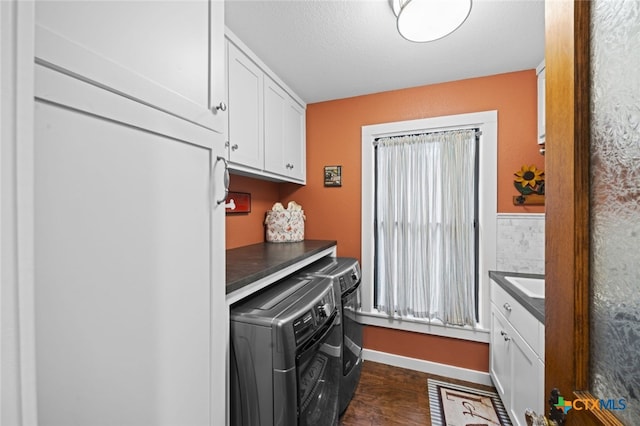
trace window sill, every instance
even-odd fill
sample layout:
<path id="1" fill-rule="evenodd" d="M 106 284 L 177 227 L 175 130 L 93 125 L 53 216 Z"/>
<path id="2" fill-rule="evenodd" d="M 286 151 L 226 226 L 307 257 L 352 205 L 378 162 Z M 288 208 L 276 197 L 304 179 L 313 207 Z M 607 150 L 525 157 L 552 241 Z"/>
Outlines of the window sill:
<path id="1" fill-rule="evenodd" d="M 357 315 L 358 319 L 362 324 L 395 329 L 452 338 L 484 343 L 490 343 L 490 330 L 482 328 L 479 324 L 475 330 L 469 327 L 451 326 L 446 326 L 438 321 L 429 321 L 418 319 L 409 319 L 397 317 L 389 317 L 387 314 L 376 311 L 369 312 L 363 311 L 359 311 Z"/>

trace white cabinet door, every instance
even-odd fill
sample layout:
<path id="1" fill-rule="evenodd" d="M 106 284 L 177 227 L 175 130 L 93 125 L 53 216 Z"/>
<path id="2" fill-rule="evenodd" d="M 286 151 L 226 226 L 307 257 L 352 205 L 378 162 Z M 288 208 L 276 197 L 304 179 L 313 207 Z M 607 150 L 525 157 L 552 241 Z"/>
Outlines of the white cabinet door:
<path id="1" fill-rule="evenodd" d="M 299 99 L 234 35 L 228 30 L 227 35 L 227 69 L 229 110 L 229 124 L 228 157 L 231 169 L 239 173 L 276 181 L 286 181 L 305 184 L 306 178 L 306 116 L 304 103 Z"/>
<path id="2" fill-rule="evenodd" d="M 290 98 L 286 107 L 284 129 L 285 127 L 285 147 L 291 166 L 289 170 L 289 176 L 302 183 L 306 183 L 306 114 L 304 109 L 298 104 Z"/>
<path id="3" fill-rule="evenodd" d="M 546 112 L 546 100 L 545 96 L 546 84 L 546 79 L 545 66 L 544 62 L 537 68 L 537 104 L 538 144 L 544 144 L 546 139 L 546 120 L 545 116 Z"/>
<path id="4" fill-rule="evenodd" d="M 507 410 L 512 421 L 519 425 L 526 425 L 524 414 L 526 409 L 531 409 L 540 414 L 544 413 L 544 365 L 535 352 L 502 314 L 497 306 L 492 302 L 491 310 L 490 373 L 493 383 Z M 522 308 L 520 305 L 515 308 Z"/>
<path id="5" fill-rule="evenodd" d="M 125 425 L 219 425 L 225 421 L 225 397 L 226 309 L 224 293 L 224 232 L 223 209 L 211 201 L 220 194 L 212 194 L 212 171 L 220 179 L 221 169 L 214 150 L 53 104 L 37 102 L 35 113 L 35 281 L 38 414 L 40 424 Z M 214 144 L 221 147 L 221 134 Z"/>
<path id="6" fill-rule="evenodd" d="M 224 133 L 226 124 L 224 78 L 224 2 L 211 0 L 175 1 L 61 1 L 43 0 L 36 3 L 37 42 L 36 53 L 38 61 L 83 77 L 92 83 L 218 132 Z"/>
<path id="7" fill-rule="evenodd" d="M 209 0 L 209 82 L 208 101 L 206 105 L 211 113 L 208 118 L 211 122 L 213 126 L 207 127 L 222 133 L 226 139 L 228 132 L 228 108 L 226 73 L 226 53 L 224 31 L 224 1 L 216 0 Z"/>
<path id="8" fill-rule="evenodd" d="M 490 361 L 490 374 L 497 391 L 505 406 L 508 406 L 510 394 L 510 378 L 512 373 L 509 349 L 509 339 L 507 335 L 509 328 L 508 323 L 496 307 L 492 303 L 491 308 L 491 326 Z"/>
<path id="9" fill-rule="evenodd" d="M 513 372 L 511 379 L 511 390 L 509 412 L 512 419 L 519 425 L 526 426 L 525 411 L 532 408 L 537 414 L 544 414 L 543 390 L 540 386 L 540 377 L 544 375 L 544 368 L 537 356 L 530 346 L 523 340 L 521 336 L 512 329 L 509 335 L 510 353 Z"/>
<path id="10" fill-rule="evenodd" d="M 274 82 L 269 77 L 265 77 L 264 98 L 265 112 L 264 110 L 265 156 L 265 170 L 270 172 L 287 175 L 291 165 L 287 156 L 285 145 L 285 130 L 284 126 L 286 111 L 286 99 L 288 95 Z"/>
<path id="11" fill-rule="evenodd" d="M 270 78 L 265 76 L 265 171 L 280 174 L 304 182 L 305 178 L 305 113 L 303 108 L 296 102 L 276 83 Z"/>
<path id="12" fill-rule="evenodd" d="M 264 160 L 263 147 L 264 143 L 263 124 L 263 73 L 258 66 L 245 55 L 232 43 L 227 43 L 228 53 L 228 88 L 229 110 L 229 127 L 228 131 L 229 159 L 232 163 L 260 170 L 264 168 Z"/>

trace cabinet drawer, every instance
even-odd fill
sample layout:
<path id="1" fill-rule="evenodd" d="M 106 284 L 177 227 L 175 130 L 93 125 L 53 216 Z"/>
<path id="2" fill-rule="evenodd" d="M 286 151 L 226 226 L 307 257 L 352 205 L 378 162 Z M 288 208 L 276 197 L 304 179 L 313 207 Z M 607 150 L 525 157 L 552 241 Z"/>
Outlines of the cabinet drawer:
<path id="1" fill-rule="evenodd" d="M 539 355 L 541 346 L 540 344 L 539 321 L 518 302 L 501 287 L 496 283 L 491 280 L 491 299 L 497 308 L 512 325 L 514 328 L 532 348 Z"/>

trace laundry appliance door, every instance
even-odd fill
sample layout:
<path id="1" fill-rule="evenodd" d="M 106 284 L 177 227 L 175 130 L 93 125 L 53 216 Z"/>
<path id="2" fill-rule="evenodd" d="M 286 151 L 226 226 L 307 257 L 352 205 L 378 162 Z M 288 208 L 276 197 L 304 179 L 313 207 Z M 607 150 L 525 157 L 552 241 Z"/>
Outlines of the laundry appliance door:
<path id="1" fill-rule="evenodd" d="M 296 359 L 296 363 L 298 386 L 298 426 L 312 425 L 317 426 L 332 426 L 336 424 L 338 417 L 339 385 L 341 377 L 341 366 L 340 355 L 341 333 L 338 322 L 338 314 L 335 310 L 323 328 L 316 333 L 316 337 L 310 339 L 299 349 Z"/>
<path id="2" fill-rule="evenodd" d="M 362 325 L 356 320 L 356 314 L 361 306 L 361 301 L 360 282 L 359 282 L 342 295 L 343 331 L 343 376 L 349 375 L 353 368 L 358 364 L 361 357 L 362 349 Z"/>

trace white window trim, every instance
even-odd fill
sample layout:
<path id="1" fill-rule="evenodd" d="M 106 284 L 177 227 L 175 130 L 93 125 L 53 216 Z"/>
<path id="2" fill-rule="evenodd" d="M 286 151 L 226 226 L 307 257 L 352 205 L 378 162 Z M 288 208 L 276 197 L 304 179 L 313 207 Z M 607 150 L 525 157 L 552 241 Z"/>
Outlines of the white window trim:
<path id="1" fill-rule="evenodd" d="M 496 268 L 497 176 L 497 110 L 480 112 L 362 126 L 362 227 L 361 231 L 362 271 L 362 308 L 359 316 L 361 321 L 366 324 L 422 333 L 475 341 L 488 342 L 490 302 L 489 292 L 490 286 L 488 272 Z M 403 319 L 388 316 L 374 308 L 373 270 L 374 260 L 374 154 L 373 141 L 377 138 L 424 132 L 431 132 L 478 127 L 481 133 L 479 145 L 479 267 L 479 320 L 475 330 L 469 327 L 445 326 L 434 321 Z"/>

